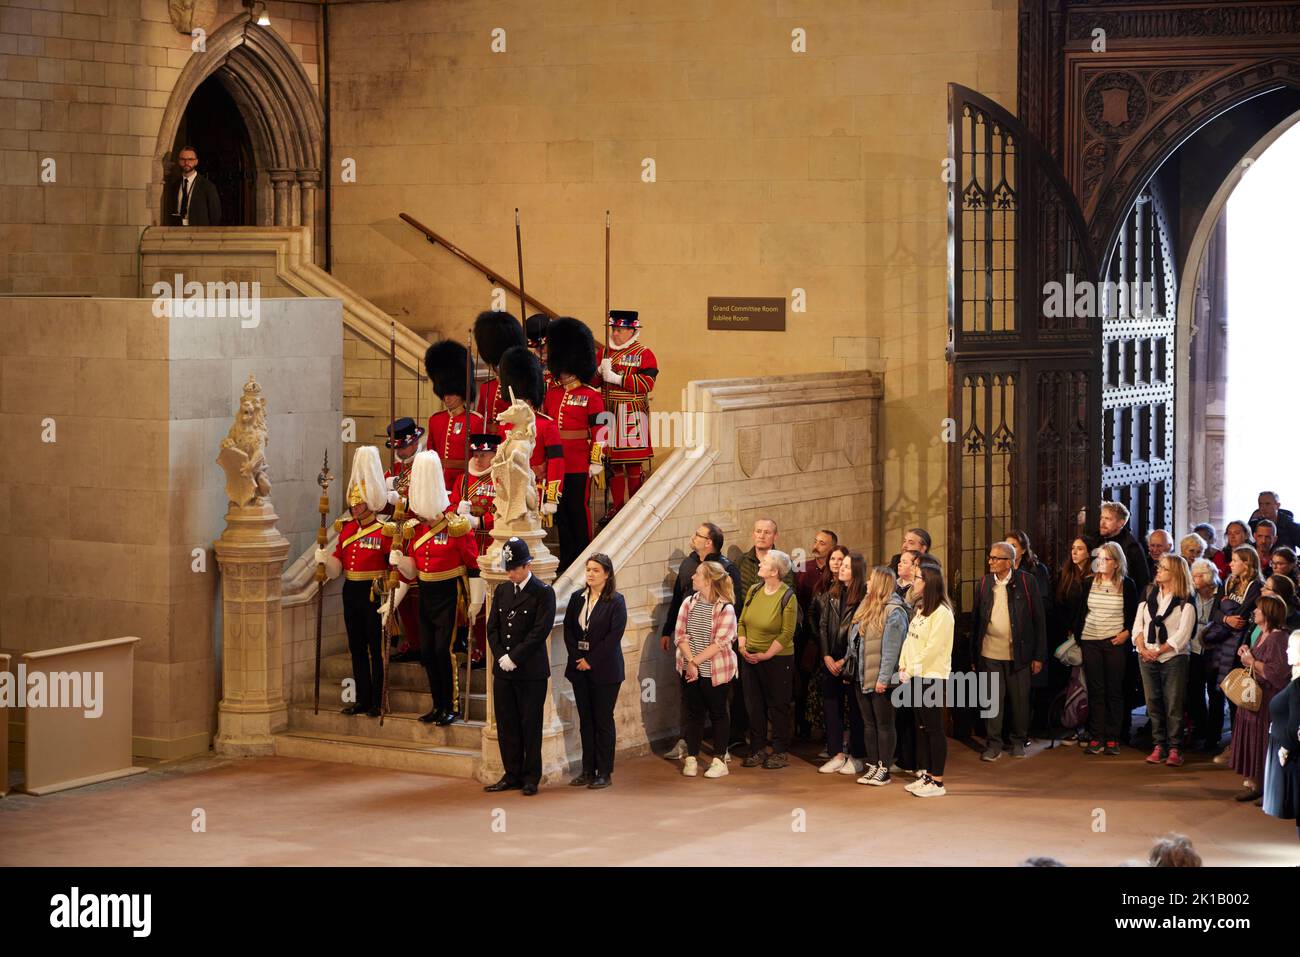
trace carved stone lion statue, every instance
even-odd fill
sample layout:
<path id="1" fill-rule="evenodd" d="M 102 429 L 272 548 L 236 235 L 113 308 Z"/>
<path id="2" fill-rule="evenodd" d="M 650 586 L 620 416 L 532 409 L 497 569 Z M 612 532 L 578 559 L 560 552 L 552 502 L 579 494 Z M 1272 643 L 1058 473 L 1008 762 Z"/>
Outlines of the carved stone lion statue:
<path id="1" fill-rule="evenodd" d="M 497 416 L 497 422 L 512 425 L 492 459 L 491 472 L 495 490 L 496 527 L 507 527 L 518 522 L 529 523 L 534 521 L 538 505 L 537 490 L 533 473 L 529 463 L 536 438 L 535 416 L 532 410 L 523 400 L 515 399 L 509 407 Z"/>
<path id="2" fill-rule="evenodd" d="M 222 441 L 217 463 L 222 466 L 226 476 L 226 490 L 229 501 L 235 506 L 260 505 L 270 494 L 271 486 L 268 475 L 265 451 L 267 440 L 266 400 L 252 373 L 244 386 L 239 408 L 227 436 Z"/>

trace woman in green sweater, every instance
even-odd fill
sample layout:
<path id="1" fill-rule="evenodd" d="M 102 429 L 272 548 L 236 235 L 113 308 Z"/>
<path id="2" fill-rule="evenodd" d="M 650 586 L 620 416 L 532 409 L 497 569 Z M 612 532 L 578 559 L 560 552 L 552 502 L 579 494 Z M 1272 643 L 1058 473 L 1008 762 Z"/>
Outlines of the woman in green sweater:
<path id="1" fill-rule="evenodd" d="M 743 766 L 773 769 L 786 767 L 791 718 L 793 678 L 793 642 L 799 608 L 793 590 L 781 580 L 790 573 L 791 559 L 786 553 L 772 548 L 759 563 L 759 581 L 747 595 L 738 627 L 739 651 L 747 664 L 741 675 L 750 728 L 750 753 Z M 771 726 L 772 754 L 766 755 L 768 722 Z"/>

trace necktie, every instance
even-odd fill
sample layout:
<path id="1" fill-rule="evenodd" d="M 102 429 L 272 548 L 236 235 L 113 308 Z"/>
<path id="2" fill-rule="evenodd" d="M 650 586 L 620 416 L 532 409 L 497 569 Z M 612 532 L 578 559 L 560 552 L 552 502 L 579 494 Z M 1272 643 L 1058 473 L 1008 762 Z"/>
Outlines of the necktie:
<path id="1" fill-rule="evenodd" d="M 182 183 L 182 198 L 181 202 L 180 215 L 183 220 L 188 216 L 188 207 L 190 196 L 190 191 L 189 180 L 183 178 Z"/>
<path id="2" fill-rule="evenodd" d="M 516 584 L 514 587 L 514 598 L 517 599 L 520 593 L 520 586 Z"/>

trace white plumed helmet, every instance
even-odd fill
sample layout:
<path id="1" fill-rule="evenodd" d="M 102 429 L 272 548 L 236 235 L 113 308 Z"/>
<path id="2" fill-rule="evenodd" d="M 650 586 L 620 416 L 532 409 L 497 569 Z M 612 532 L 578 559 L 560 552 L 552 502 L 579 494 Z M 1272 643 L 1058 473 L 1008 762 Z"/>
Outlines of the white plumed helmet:
<path id="1" fill-rule="evenodd" d="M 372 446 L 362 446 L 355 449 L 347 492 L 347 503 L 348 507 L 363 501 L 372 512 L 378 512 L 387 506 L 387 486 L 381 459 L 378 449 Z"/>
<path id="2" fill-rule="evenodd" d="M 436 451 L 427 450 L 417 454 L 413 462 L 408 493 L 408 499 L 411 510 L 420 517 L 432 520 L 442 515 L 449 507 L 449 497 L 446 489 L 441 461 Z"/>

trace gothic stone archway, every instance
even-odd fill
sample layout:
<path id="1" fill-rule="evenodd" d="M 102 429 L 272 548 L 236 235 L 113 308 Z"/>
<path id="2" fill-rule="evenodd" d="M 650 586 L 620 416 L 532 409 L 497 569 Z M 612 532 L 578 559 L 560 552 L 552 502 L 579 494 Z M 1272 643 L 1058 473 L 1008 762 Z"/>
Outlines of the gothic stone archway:
<path id="1" fill-rule="evenodd" d="M 257 225 L 314 227 L 316 220 L 316 196 L 321 174 L 323 110 L 305 72 L 285 41 L 271 29 L 257 26 L 243 17 L 235 17 L 206 38 L 206 52 L 194 52 L 181 73 L 164 114 L 156 146 L 150 203 L 156 204 L 174 159 L 171 154 L 178 127 L 196 89 L 211 76 L 220 81 L 234 100 L 251 135 L 256 173 Z M 154 222 L 161 223 L 160 210 L 154 208 Z"/>

